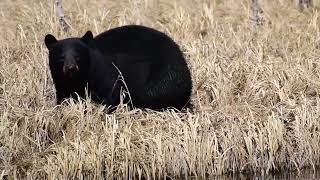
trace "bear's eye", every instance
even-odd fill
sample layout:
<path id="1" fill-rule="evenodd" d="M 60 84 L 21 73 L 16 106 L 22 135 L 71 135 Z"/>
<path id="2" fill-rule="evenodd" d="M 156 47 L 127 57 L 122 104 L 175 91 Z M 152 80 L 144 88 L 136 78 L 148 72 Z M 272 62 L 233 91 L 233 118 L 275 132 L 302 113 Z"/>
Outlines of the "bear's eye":
<path id="1" fill-rule="evenodd" d="M 74 57 L 77 62 L 79 62 L 80 58 L 79 56 L 76 56 Z"/>
<path id="2" fill-rule="evenodd" d="M 64 61 L 64 56 L 60 56 L 57 61 L 59 63 L 63 63 Z"/>
<path id="3" fill-rule="evenodd" d="M 54 58 L 54 62 L 56 65 L 60 65 L 63 64 L 65 60 L 64 61 L 64 57 L 60 56 L 56 56 L 55 60 Z"/>

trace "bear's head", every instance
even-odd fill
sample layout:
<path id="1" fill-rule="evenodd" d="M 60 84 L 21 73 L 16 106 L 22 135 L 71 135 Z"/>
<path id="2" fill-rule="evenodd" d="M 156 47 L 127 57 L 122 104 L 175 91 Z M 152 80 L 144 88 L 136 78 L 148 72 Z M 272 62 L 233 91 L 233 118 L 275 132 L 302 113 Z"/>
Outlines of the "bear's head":
<path id="1" fill-rule="evenodd" d="M 51 72 L 54 81 L 77 81 L 77 79 L 81 79 L 87 72 L 90 64 L 90 44 L 93 39 L 93 35 L 91 31 L 87 31 L 83 37 L 79 38 L 70 38 L 58 40 L 52 35 L 48 33 L 45 37 L 45 44 L 49 51 L 49 65 Z"/>

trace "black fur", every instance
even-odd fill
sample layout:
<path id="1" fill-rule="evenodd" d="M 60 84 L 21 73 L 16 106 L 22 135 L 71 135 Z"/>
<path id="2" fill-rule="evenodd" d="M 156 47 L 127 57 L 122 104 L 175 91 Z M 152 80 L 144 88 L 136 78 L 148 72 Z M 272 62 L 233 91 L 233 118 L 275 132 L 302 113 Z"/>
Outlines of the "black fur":
<path id="1" fill-rule="evenodd" d="M 186 62 L 181 51 L 176 43 L 165 34 L 153 29 L 147 27 L 134 25 L 128 25 L 109 30 L 93 38 L 92 32 L 88 31 L 82 38 L 71 38 L 60 40 L 51 35 L 45 36 L 45 43 L 49 51 L 49 64 L 53 80 L 56 88 L 57 102 L 59 104 L 66 98 L 75 97 L 75 92 L 83 98 L 85 97 L 85 87 L 87 87 L 93 101 L 104 104 L 114 106 L 118 105 L 120 101 L 120 90 L 128 87 L 130 95 L 125 97 L 125 103 L 131 99 L 134 107 L 158 110 L 173 107 L 179 110 L 186 106 L 190 105 L 190 100 L 192 85 L 190 73 Z M 119 69 L 125 82 L 119 80 Z"/>

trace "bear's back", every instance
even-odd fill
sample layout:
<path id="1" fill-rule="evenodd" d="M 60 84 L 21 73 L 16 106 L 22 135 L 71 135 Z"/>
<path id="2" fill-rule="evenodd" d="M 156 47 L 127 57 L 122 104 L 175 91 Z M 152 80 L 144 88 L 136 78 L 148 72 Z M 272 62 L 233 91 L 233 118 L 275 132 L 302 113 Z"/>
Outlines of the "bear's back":
<path id="1" fill-rule="evenodd" d="M 118 27 L 107 31 L 100 34 L 94 38 L 96 46 L 104 53 L 120 53 L 122 52 L 131 54 L 137 54 L 141 53 L 154 55 L 158 54 L 161 55 L 161 52 L 166 50 L 170 51 L 173 46 L 178 47 L 173 40 L 165 34 L 154 29 L 142 26 L 136 25 L 128 25 L 126 26 Z"/>

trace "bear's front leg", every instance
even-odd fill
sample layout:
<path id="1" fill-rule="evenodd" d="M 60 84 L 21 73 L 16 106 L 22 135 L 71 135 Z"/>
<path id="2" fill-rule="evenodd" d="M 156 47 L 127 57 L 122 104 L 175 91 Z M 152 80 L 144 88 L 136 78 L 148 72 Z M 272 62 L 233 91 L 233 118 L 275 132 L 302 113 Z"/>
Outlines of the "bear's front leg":
<path id="1" fill-rule="evenodd" d="M 64 100 L 69 98 L 71 97 L 71 93 L 62 89 L 58 88 L 56 90 L 56 97 L 57 105 L 61 105 Z"/>
<path id="2" fill-rule="evenodd" d="M 56 94 L 56 99 L 57 105 L 61 105 L 61 104 L 66 97 L 63 95 L 63 93 L 57 91 Z"/>

